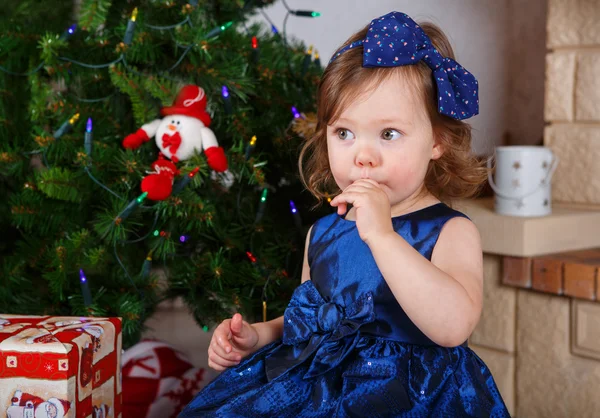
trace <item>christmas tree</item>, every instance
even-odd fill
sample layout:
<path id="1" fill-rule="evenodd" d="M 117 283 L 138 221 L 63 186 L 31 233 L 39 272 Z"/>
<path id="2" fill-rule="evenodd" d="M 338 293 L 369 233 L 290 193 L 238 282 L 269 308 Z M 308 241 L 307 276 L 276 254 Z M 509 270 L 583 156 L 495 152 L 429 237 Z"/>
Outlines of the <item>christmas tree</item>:
<path id="1" fill-rule="evenodd" d="M 50 1 L 25 0 L 5 4 L 0 19 L 0 163 L 0 260 L 0 313 L 123 317 L 124 347 L 138 341 L 146 320 L 164 298 L 183 297 L 201 328 L 207 328 L 239 310 L 252 322 L 281 316 L 300 278 L 305 236 L 311 223 L 325 212 L 310 211 L 315 202 L 303 189 L 298 174 L 297 156 L 304 137 L 313 129 L 311 118 L 321 65 L 310 47 L 287 37 L 262 10 L 270 0 L 199 0 L 186 2 L 169 0 L 110 0 Z M 192 141 L 184 135 L 162 144 L 173 153 L 158 159 L 160 141 L 153 140 L 158 122 L 179 131 L 175 121 L 182 97 L 189 92 L 185 107 L 191 102 L 199 112 L 190 116 L 208 126 L 218 142 L 212 151 L 223 148 L 226 161 L 208 154 L 205 131 L 201 131 L 204 145 L 195 147 L 190 155 L 178 159 L 175 151 Z M 290 18 L 311 18 L 319 15 L 314 11 L 290 10 Z M 259 13 L 270 24 L 249 24 L 249 19 Z M 167 194 L 161 198 L 149 198 L 158 191 Z"/>

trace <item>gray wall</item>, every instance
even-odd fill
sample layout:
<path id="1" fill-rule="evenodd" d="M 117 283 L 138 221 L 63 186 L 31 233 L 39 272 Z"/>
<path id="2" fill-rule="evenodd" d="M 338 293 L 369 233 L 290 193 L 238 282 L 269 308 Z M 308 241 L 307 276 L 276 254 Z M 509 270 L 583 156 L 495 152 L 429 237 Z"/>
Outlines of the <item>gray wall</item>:
<path id="1" fill-rule="evenodd" d="M 354 32 L 360 29 L 374 18 L 394 10 L 404 12 L 417 21 L 428 20 L 440 26 L 451 40 L 459 63 L 471 71 L 479 79 L 480 93 L 480 115 L 469 120 L 474 128 L 474 151 L 480 154 L 491 152 L 494 146 L 504 143 L 517 144 L 541 144 L 543 129 L 543 113 L 546 23 L 546 0 L 316 0 L 286 0 L 290 8 L 321 11 L 321 17 L 313 19 L 290 16 L 287 22 L 287 34 L 314 46 L 320 52 L 322 61 L 325 65 L 338 46 Z M 281 32 L 286 9 L 281 1 L 264 10 Z M 257 20 L 265 19 L 259 14 Z"/>

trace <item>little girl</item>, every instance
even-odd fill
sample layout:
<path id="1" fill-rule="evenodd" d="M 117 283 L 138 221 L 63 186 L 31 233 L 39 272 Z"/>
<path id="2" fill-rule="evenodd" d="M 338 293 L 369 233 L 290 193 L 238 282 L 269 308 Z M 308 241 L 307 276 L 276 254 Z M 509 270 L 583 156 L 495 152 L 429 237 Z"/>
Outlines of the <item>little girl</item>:
<path id="1" fill-rule="evenodd" d="M 338 190 L 330 204 L 338 210 L 314 223 L 308 235 L 301 285 L 296 289 L 283 317 L 250 326 L 238 313 L 217 326 L 209 350 L 209 366 L 224 372 L 197 395 L 179 417 L 509 417 L 492 375 L 480 358 L 467 347 L 467 341 L 478 321 L 482 306 L 482 253 L 477 227 L 464 215 L 441 201 L 475 195 L 487 173 L 470 153 L 470 126 L 461 121 L 478 113 L 478 88 L 476 78 L 456 62 L 446 36 L 433 24 L 418 25 L 404 13 L 393 12 L 376 19 L 352 37 L 335 54 L 324 73 L 319 89 L 317 133 L 304 145 L 299 162 L 306 186 L 317 198 L 326 198 L 328 190 Z"/>

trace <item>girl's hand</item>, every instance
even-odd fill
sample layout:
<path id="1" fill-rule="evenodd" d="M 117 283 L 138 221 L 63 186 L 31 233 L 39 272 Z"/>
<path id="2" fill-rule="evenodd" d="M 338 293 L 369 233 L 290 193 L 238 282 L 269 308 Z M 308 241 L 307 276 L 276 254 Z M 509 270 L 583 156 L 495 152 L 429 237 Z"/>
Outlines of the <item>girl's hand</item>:
<path id="1" fill-rule="evenodd" d="M 348 204 L 352 204 L 356 209 L 356 221 L 359 234 L 362 240 L 368 244 L 382 234 L 393 233 L 393 227 L 391 221 L 391 211 L 389 199 L 387 195 L 377 182 L 370 179 L 361 179 L 356 181 L 349 186 L 339 195 L 334 198 L 330 203 L 333 206 L 338 208 L 338 214 L 342 215 L 346 212 Z"/>
<path id="2" fill-rule="evenodd" d="M 208 366 L 218 371 L 222 371 L 229 367 L 237 365 L 245 357 L 254 351 L 254 347 L 257 345 L 259 336 L 256 330 L 253 326 L 242 319 L 242 315 L 237 313 L 230 319 L 224 320 L 214 331 L 208 351 Z"/>

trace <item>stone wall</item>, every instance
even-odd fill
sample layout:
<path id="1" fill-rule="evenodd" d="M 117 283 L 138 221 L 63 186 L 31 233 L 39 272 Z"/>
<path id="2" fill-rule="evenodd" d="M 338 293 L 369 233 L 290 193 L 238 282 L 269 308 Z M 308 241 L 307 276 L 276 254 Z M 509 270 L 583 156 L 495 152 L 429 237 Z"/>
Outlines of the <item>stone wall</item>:
<path id="1" fill-rule="evenodd" d="M 469 341 L 470 347 L 488 366 L 497 384 L 501 394 L 512 417 L 516 410 L 516 388 L 515 384 L 516 370 L 516 328 L 517 288 L 502 286 L 502 256 L 484 254 L 484 297 L 483 304 L 484 308 L 480 320 Z"/>
<path id="2" fill-rule="evenodd" d="M 546 123 L 544 143 L 552 149 L 560 159 L 559 166 L 553 180 L 553 200 L 565 202 L 600 204 L 600 22 L 600 2 L 596 0 L 548 0 L 547 43 L 544 115 Z"/>
<path id="3" fill-rule="evenodd" d="M 480 322 L 468 342 L 471 348 L 489 367 L 512 417 L 522 418 L 572 418 L 594 418 L 599 416 L 600 406 L 600 326 L 600 303 L 563 296 L 540 293 L 531 290 L 503 285 L 503 255 L 484 254 L 484 308 Z"/>

